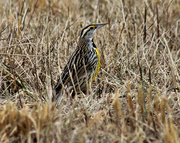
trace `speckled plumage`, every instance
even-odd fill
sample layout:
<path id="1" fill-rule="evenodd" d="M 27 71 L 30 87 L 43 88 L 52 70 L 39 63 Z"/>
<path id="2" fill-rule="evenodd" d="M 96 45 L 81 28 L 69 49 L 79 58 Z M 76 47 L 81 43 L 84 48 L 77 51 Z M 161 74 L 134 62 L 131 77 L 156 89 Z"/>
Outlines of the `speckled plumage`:
<path id="1" fill-rule="evenodd" d="M 100 57 L 97 49 L 95 43 L 94 45 L 93 37 L 96 30 L 105 25 L 106 24 L 94 24 L 86 26 L 83 30 L 82 30 L 78 44 L 76 49 L 72 54 L 69 59 L 61 75 L 55 88 L 55 94 L 53 97 L 53 101 L 56 101 L 58 98 L 62 93 L 61 92 L 63 88 L 68 88 L 68 90 L 73 90 L 73 96 L 80 93 L 81 91 L 86 94 L 89 86 L 91 82 L 95 79 L 99 70 L 100 66 Z"/>

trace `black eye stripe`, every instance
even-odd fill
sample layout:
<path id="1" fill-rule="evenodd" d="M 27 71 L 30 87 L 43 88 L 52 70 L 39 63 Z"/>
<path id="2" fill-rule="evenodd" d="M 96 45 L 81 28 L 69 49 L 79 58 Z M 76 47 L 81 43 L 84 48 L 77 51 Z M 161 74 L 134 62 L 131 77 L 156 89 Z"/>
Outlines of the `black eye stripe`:
<path id="1" fill-rule="evenodd" d="M 86 31 L 84 35 L 86 35 L 89 31 L 93 29 L 92 27 L 90 28 Z"/>
<path id="2" fill-rule="evenodd" d="M 82 30 L 80 36 L 81 37 L 82 37 L 87 34 L 90 30 L 93 30 L 97 27 L 95 26 L 89 26 L 91 25 L 87 26 L 83 29 Z"/>

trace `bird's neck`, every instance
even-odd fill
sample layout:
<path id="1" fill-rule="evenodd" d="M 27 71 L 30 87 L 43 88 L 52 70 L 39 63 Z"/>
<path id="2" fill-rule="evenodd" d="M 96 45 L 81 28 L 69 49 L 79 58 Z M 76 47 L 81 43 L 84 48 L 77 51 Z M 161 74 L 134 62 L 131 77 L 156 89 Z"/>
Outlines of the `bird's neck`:
<path id="1" fill-rule="evenodd" d="M 89 51 L 87 50 L 91 50 L 95 48 L 96 48 L 96 46 L 93 40 L 93 38 L 86 40 L 88 39 L 80 38 L 79 40 L 78 47 L 76 48 L 83 50 L 85 52 Z"/>

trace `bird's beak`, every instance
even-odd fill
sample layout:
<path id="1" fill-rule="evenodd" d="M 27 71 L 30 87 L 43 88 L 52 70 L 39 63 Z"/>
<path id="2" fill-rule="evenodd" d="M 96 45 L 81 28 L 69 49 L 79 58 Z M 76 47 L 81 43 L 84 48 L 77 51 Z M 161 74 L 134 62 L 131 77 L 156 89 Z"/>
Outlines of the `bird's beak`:
<path id="1" fill-rule="evenodd" d="M 103 24 L 98 24 L 98 25 L 96 29 L 99 29 L 104 26 L 108 24 L 109 23 L 101 23 Z"/>

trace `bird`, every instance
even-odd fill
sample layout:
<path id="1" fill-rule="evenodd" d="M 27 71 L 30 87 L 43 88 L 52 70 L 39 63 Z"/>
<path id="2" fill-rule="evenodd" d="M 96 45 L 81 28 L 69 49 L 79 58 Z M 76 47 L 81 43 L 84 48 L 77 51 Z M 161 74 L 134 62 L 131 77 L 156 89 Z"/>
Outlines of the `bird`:
<path id="1" fill-rule="evenodd" d="M 98 24 L 91 24 L 83 28 L 80 34 L 79 41 L 78 40 L 77 46 L 74 52 L 73 52 L 64 68 L 64 69 L 59 78 L 56 86 L 55 87 L 55 93 L 53 96 L 52 100 L 53 102 L 59 100 L 57 99 L 61 96 L 63 88 L 68 88 L 69 90 L 67 91 L 72 91 L 72 97 L 83 92 L 86 95 L 91 84 L 94 80 L 98 73 L 100 69 L 100 55 L 94 42 L 94 35 L 97 30 L 109 23 L 100 23 Z"/>

